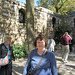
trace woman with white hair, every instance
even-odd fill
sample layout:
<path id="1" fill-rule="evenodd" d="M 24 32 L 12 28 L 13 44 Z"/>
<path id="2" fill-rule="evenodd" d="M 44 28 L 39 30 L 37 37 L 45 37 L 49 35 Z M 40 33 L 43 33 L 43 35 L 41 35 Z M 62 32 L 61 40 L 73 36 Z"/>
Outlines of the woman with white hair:
<path id="1" fill-rule="evenodd" d="M 0 44 L 0 75 L 12 75 L 12 59 L 15 60 L 15 58 L 13 52 L 12 46 L 10 45 L 11 43 L 11 37 L 9 36 L 5 36 L 4 41 L 4 43 Z"/>

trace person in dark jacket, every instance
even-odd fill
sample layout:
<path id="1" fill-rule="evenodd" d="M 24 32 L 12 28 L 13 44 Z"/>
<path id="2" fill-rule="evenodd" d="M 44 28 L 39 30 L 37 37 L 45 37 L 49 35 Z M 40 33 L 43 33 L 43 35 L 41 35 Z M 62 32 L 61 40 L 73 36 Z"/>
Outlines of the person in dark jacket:
<path id="1" fill-rule="evenodd" d="M 10 36 L 5 36 L 5 38 L 4 38 L 4 43 L 2 43 L 0 44 L 0 59 L 5 58 L 8 55 L 9 63 L 5 65 L 1 65 L 1 68 L 0 68 L 0 75 L 12 75 L 12 59 L 15 61 L 15 57 L 14 58 L 13 49 L 12 49 L 12 45 L 11 45 L 11 37 Z M 1 63 L 4 64 L 4 62 Z M 9 54 L 9 55 L 8 54 Z"/>

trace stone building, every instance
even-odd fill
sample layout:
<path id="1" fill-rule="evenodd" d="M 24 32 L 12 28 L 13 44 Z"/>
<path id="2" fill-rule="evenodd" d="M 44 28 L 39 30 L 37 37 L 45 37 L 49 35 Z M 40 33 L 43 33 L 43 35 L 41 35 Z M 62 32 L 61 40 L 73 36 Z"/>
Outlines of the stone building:
<path id="1" fill-rule="evenodd" d="M 4 38 L 4 36 L 9 35 L 11 36 L 14 43 L 15 44 L 19 43 L 20 44 L 22 45 L 25 41 L 26 39 L 26 26 L 25 17 L 26 7 L 24 3 L 13 0 L 0 0 L 0 43 L 2 43 Z M 54 35 L 54 27 L 55 25 L 59 25 L 60 23 L 61 21 L 62 23 L 62 19 L 61 17 L 63 16 L 55 14 L 52 12 L 52 11 L 42 7 L 35 7 L 34 12 L 35 10 L 34 15 L 34 26 L 35 32 L 42 32 L 47 34 L 48 35 Z M 64 16 L 62 17 L 73 27 L 75 27 L 75 13 L 74 15 L 70 15 Z M 73 38 L 75 35 L 75 34 L 73 34 Z M 74 29 L 73 32 L 75 32 Z"/>

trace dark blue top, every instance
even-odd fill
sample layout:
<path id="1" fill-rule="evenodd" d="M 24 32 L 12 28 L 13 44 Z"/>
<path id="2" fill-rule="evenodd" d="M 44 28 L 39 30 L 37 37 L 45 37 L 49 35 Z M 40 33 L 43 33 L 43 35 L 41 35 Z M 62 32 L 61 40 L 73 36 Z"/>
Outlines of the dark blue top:
<path id="1" fill-rule="evenodd" d="M 35 75 L 58 75 L 57 72 L 56 61 L 54 53 L 53 53 L 50 51 L 49 50 L 46 56 L 38 68 L 34 74 Z M 39 62 L 43 56 L 42 54 L 41 56 L 37 53 L 37 49 L 33 49 L 35 50 L 32 50 L 29 56 L 26 64 L 24 69 L 23 74 L 26 75 L 28 71 L 31 72 L 35 69 L 36 66 Z"/>

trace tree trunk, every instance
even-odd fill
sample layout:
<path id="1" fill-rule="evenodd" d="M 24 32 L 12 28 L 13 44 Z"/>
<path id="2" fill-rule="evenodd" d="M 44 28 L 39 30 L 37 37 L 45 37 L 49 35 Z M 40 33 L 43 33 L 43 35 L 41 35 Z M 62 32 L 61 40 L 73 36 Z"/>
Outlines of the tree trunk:
<path id="1" fill-rule="evenodd" d="M 34 47 L 33 45 L 34 39 L 34 0 L 26 0 L 26 23 L 27 35 L 28 46 L 29 54 L 30 52 Z"/>

